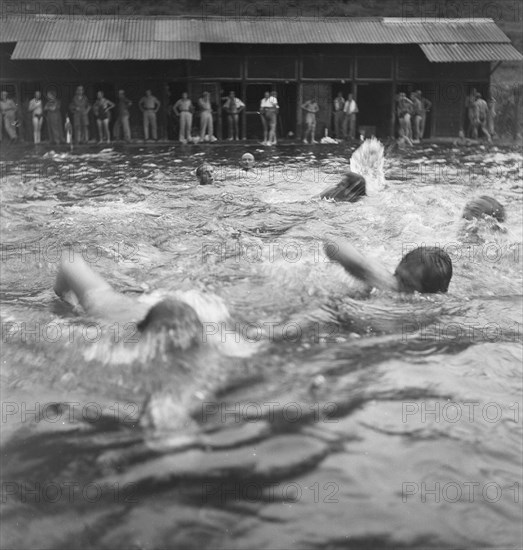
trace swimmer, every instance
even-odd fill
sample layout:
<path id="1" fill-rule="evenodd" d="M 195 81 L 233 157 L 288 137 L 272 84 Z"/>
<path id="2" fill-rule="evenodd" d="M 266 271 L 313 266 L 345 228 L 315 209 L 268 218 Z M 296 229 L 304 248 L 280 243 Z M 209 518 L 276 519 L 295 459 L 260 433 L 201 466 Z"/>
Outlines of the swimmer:
<path id="1" fill-rule="evenodd" d="M 364 177 L 352 171 L 348 171 L 345 175 L 340 183 L 323 191 L 318 197 L 322 199 L 332 199 L 336 201 L 352 202 L 356 202 L 366 195 L 366 182 Z"/>
<path id="2" fill-rule="evenodd" d="M 461 238 L 466 241 L 479 243 L 483 240 L 479 233 L 480 229 L 483 228 L 488 230 L 506 233 L 507 229 L 501 225 L 506 219 L 505 208 L 495 199 L 485 195 L 470 200 L 465 206 L 462 215 L 462 219 L 465 220 L 459 230 Z"/>
<path id="3" fill-rule="evenodd" d="M 207 163 L 203 163 L 197 168 L 195 173 L 200 185 L 212 185 L 214 182 L 214 169 L 211 165 Z"/>
<path id="4" fill-rule="evenodd" d="M 243 170 L 247 171 L 253 168 L 255 164 L 255 160 L 254 156 L 250 153 L 244 153 L 241 158 L 240 165 Z"/>
<path id="5" fill-rule="evenodd" d="M 448 254 L 443 250 L 437 247 L 419 247 L 404 255 L 393 275 L 380 263 L 366 258 L 350 244 L 345 242 L 334 241 L 324 244 L 325 252 L 330 259 L 336 261 L 351 275 L 363 282 L 378 289 L 397 292 L 446 293 L 452 276 L 452 263 Z"/>
<path id="6" fill-rule="evenodd" d="M 486 217 L 490 217 L 494 219 L 498 222 L 504 222 L 506 218 L 504 207 L 495 199 L 486 195 L 473 199 L 466 204 L 462 216 L 466 220 L 481 219 Z"/>
<path id="7" fill-rule="evenodd" d="M 364 196 L 371 196 L 379 194 L 385 186 L 384 167 L 384 149 L 383 145 L 380 141 L 373 137 L 364 141 L 354 152 L 350 159 L 350 170 L 339 184 L 323 191 L 320 197 L 342 201 L 355 202 Z"/>
<path id="8" fill-rule="evenodd" d="M 143 333 L 150 331 L 157 333 L 161 328 L 166 331 L 174 338 L 173 343 L 181 349 L 188 349 L 202 340 L 202 324 L 194 308 L 185 302 L 174 298 L 166 298 L 153 306 L 140 302 L 114 290 L 101 276 L 93 271 L 80 255 L 75 255 L 74 261 L 62 260 L 54 287 L 55 294 L 74 307 L 80 305 L 87 315 L 112 322 L 128 323 L 133 322 L 137 323 L 137 328 Z"/>

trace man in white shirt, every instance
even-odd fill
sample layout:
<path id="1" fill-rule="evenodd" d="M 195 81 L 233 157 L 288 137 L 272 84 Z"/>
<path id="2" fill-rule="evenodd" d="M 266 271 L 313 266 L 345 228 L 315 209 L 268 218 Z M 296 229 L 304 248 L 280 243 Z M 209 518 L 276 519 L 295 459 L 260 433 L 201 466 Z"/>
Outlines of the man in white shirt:
<path id="1" fill-rule="evenodd" d="M 356 116 L 359 111 L 356 102 L 353 98 L 353 95 L 350 93 L 345 103 L 344 110 L 345 115 L 344 126 L 344 134 L 351 139 L 355 139 L 356 135 Z"/>

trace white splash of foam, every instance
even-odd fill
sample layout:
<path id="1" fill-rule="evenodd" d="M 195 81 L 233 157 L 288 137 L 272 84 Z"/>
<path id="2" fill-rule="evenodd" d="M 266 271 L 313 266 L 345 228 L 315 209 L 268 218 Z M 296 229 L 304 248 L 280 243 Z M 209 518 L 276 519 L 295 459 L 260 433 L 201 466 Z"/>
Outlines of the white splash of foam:
<path id="1" fill-rule="evenodd" d="M 360 147 L 354 152 L 350 160 L 350 170 L 363 176 L 366 181 L 366 189 L 367 195 L 371 196 L 376 194 L 383 189 L 385 184 L 384 169 L 384 145 L 374 137 L 364 141 Z"/>

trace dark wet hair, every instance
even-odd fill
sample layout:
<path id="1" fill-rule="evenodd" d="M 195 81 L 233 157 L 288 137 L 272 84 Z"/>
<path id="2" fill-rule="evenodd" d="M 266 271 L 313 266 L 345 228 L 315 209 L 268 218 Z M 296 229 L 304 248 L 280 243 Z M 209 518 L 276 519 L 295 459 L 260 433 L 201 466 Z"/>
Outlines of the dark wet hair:
<path id="1" fill-rule="evenodd" d="M 340 183 L 322 192 L 319 198 L 326 198 L 333 199 L 337 201 L 356 202 L 366 195 L 366 182 L 364 177 L 359 174 L 349 171 L 348 171 Z"/>
<path id="2" fill-rule="evenodd" d="M 479 196 L 481 197 L 470 200 L 466 205 L 463 212 L 462 217 L 467 220 L 480 219 L 486 216 L 489 216 L 495 219 L 499 222 L 504 222 L 506 218 L 504 207 L 494 198 L 487 196 Z"/>
<path id="3" fill-rule="evenodd" d="M 169 331 L 173 346 L 185 349 L 198 344 L 201 340 L 203 329 L 202 324 L 195 310 L 185 302 L 171 298 L 167 298 L 153 306 L 148 312 L 146 316 L 136 327 L 142 332 L 154 332 Z"/>
<path id="4" fill-rule="evenodd" d="M 450 256 L 443 250 L 437 247 L 419 247 L 403 256 L 394 274 L 398 282 L 400 291 L 407 292 L 412 292 L 416 291 L 423 293 L 447 292 L 450 281 L 452 277 L 452 262 Z"/>

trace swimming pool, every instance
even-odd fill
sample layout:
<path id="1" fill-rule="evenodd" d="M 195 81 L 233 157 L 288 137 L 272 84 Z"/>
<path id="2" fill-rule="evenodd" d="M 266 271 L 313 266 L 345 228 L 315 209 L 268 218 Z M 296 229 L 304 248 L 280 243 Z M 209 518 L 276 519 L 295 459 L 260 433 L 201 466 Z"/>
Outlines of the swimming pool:
<path id="1" fill-rule="evenodd" d="M 25 154 L 2 161 L 2 548 L 206 548 L 519 547 L 521 543 L 521 358 L 522 288 L 521 255 L 522 155 L 514 149 L 425 145 L 410 151 L 390 153 L 385 159 L 386 190 L 353 205 L 311 199 L 348 169 L 348 148 L 280 146 L 271 150 L 237 146 L 90 150 L 75 154 Z M 192 354 L 148 355 L 133 326 L 97 322 L 71 310 L 55 297 L 52 289 L 59 257 L 79 253 L 118 289 L 140 299 L 170 293 L 194 293 L 210 309 L 202 337 L 211 341 Z M 415 246 L 439 244 L 451 254 L 455 271 L 447 296 L 400 296 L 371 292 L 324 258 L 322 242 L 331 237 L 343 238 L 393 270 L 404 253 Z M 507 206 L 506 234 L 480 228 L 478 241 L 466 244 L 460 237 L 460 214 L 467 199 L 489 193 Z M 215 164 L 219 185 L 196 187 L 193 171 L 203 159 Z M 246 149 L 257 157 L 256 169 L 246 174 L 236 164 Z"/>

